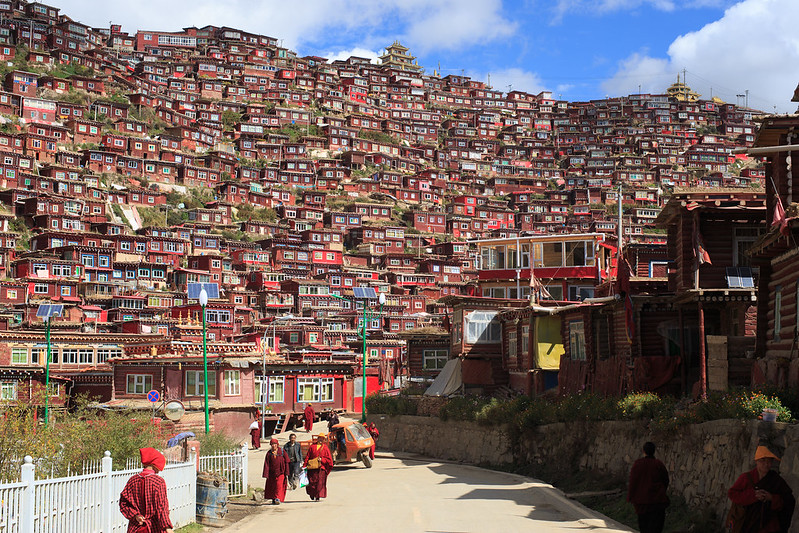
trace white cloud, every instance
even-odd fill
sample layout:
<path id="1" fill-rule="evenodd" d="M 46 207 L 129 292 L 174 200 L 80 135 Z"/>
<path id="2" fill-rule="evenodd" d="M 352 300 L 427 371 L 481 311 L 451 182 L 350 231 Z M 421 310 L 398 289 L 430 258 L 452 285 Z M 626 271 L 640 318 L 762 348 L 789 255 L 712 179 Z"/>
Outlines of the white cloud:
<path id="1" fill-rule="evenodd" d="M 722 7 L 732 5 L 736 0 L 557 0 L 552 8 L 555 23 L 560 23 L 565 16 L 571 13 L 589 13 L 602 14 L 619 11 L 628 11 L 640 8 L 651 8 L 659 11 L 668 12 L 684 9 L 691 9 L 713 7 Z"/>
<path id="2" fill-rule="evenodd" d="M 708 99 L 711 92 L 726 101 L 736 103 L 736 95 L 749 91 L 749 106 L 767 111 L 794 112 L 797 104 L 789 102 L 799 79 L 799 34 L 796 30 L 795 21 L 799 15 L 799 3 L 794 0 L 745 0 L 727 10 L 721 19 L 707 25 L 697 31 L 680 36 L 669 46 L 666 58 L 654 58 L 645 53 L 633 54 L 621 62 L 615 76 L 603 83 L 603 89 L 611 94 L 637 93 L 639 84 L 644 92 L 663 93 L 683 69 L 687 70 L 687 84 Z"/>
<path id="3" fill-rule="evenodd" d="M 432 49 L 457 49 L 469 44 L 482 43 L 510 37 L 516 32 L 518 25 L 504 18 L 501 13 L 502 4 L 500 0 L 443 0 L 438 2 L 416 1 L 409 4 L 429 4 L 428 8 L 416 13 L 412 19 L 407 31 L 407 40 L 422 52 Z"/>
<path id="4" fill-rule="evenodd" d="M 326 58 L 330 61 L 345 60 L 353 56 L 361 58 L 366 58 L 370 59 L 372 63 L 377 63 L 377 60 L 381 54 L 380 53 L 364 48 L 356 47 L 349 50 L 342 50 L 335 52 L 331 51 L 324 54 L 320 54 L 321 56 Z"/>
<path id="5" fill-rule="evenodd" d="M 179 31 L 182 27 L 210 25 L 229 26 L 255 33 L 264 34 L 283 40 L 283 45 L 304 54 L 312 43 L 327 43 L 338 40 L 357 43 L 358 47 L 373 48 L 386 45 L 398 38 L 413 49 L 422 52 L 434 49 L 453 49 L 508 37 L 516 31 L 517 25 L 502 16 L 502 0 L 386 0 L 379 2 L 368 0 L 295 0 L 288 4 L 281 0 L 266 0 L 255 2 L 248 0 L 227 0 L 223 2 L 212 0 L 141 0 L 134 2 L 115 0 L 100 2 L 93 0 L 63 0 L 59 3 L 63 13 L 91 26 L 107 27 L 109 21 L 123 24 L 123 30 L 134 34 L 139 28 L 160 31 Z"/>
<path id="6" fill-rule="evenodd" d="M 537 94 L 548 89 L 544 87 L 540 77 L 537 73 L 531 72 L 518 68 L 508 68 L 485 73 L 467 72 L 466 74 L 475 80 L 487 82 L 490 75 L 490 85 L 496 90 L 507 93 L 511 90 L 523 91 L 533 94 Z"/>

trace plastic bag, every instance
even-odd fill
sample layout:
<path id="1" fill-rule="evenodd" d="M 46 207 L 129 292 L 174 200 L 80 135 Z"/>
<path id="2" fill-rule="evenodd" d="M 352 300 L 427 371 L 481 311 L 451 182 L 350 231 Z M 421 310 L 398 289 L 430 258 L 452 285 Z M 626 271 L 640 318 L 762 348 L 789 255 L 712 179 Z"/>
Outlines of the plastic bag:
<path id="1" fill-rule="evenodd" d="M 300 488 L 304 487 L 308 485 L 308 481 L 307 470 L 303 469 L 299 477 L 299 486 Z"/>

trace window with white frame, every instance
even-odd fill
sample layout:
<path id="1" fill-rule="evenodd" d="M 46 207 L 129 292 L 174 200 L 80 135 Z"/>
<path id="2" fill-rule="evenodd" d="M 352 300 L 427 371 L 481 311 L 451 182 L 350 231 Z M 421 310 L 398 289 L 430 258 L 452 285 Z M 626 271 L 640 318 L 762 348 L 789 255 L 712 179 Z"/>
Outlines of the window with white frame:
<path id="1" fill-rule="evenodd" d="M 319 402 L 319 378 L 297 378 L 297 402 Z"/>
<path id="2" fill-rule="evenodd" d="M 127 386 L 126 390 L 127 394 L 145 394 L 151 390 L 152 390 L 152 375 L 146 374 L 127 374 Z"/>
<path id="3" fill-rule="evenodd" d="M 0 384 L 0 401 L 12 401 L 17 400 L 17 381 L 2 381 Z"/>
<path id="4" fill-rule="evenodd" d="M 319 380 L 320 394 L 320 402 L 334 402 L 334 378 L 322 378 Z"/>
<path id="5" fill-rule="evenodd" d="M 281 376 L 271 376 L 269 379 L 269 403 L 284 403 L 285 383 L 285 377 Z"/>
<path id="6" fill-rule="evenodd" d="M 439 370 L 444 368 L 449 356 L 448 350 L 444 349 L 432 349 L 423 351 L 423 370 Z"/>
<path id="7" fill-rule="evenodd" d="M 28 364 L 28 349 L 25 347 L 13 347 L 11 353 L 11 360 L 12 364 Z"/>
<path id="8" fill-rule="evenodd" d="M 64 348 L 61 350 L 62 364 L 78 364 L 78 349 L 74 348 Z"/>
<path id="9" fill-rule="evenodd" d="M 466 341 L 468 344 L 485 343 L 496 343 L 500 341 L 501 337 L 501 327 L 499 321 L 496 319 L 497 311 L 472 311 L 466 315 L 466 322 L 465 326 L 466 332 Z"/>
<path id="10" fill-rule="evenodd" d="M 97 363 L 102 363 L 108 361 L 109 358 L 114 357 L 121 357 L 123 354 L 122 349 L 117 347 L 102 347 L 97 349 Z"/>
<path id="11" fill-rule="evenodd" d="M 225 383 L 225 395 L 230 396 L 235 396 L 240 395 L 240 370 L 226 370 L 224 375 Z"/>
<path id="12" fill-rule="evenodd" d="M 200 370 L 201 371 L 186 371 L 186 377 L 185 396 L 204 396 L 204 372 Z M 209 397 L 216 397 L 216 373 L 209 371 L 208 374 L 208 393 Z"/>
<path id="13" fill-rule="evenodd" d="M 78 350 L 78 356 L 80 364 L 90 364 L 93 362 L 94 350 L 92 349 L 83 348 Z"/>

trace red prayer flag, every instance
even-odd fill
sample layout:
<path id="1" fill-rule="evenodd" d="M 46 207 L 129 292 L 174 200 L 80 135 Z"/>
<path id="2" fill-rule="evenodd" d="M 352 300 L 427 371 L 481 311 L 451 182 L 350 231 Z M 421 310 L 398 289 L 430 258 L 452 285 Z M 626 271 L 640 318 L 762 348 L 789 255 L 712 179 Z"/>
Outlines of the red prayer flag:
<path id="1" fill-rule="evenodd" d="M 780 197 L 776 195 L 776 199 L 773 218 L 771 223 L 771 227 L 778 226 L 782 234 L 787 234 L 787 230 L 788 220 L 785 210 Z"/>
<path id="2" fill-rule="evenodd" d="M 700 265 L 707 263 L 708 264 L 712 264 L 712 262 L 704 244 L 702 236 L 697 227 L 695 225 L 693 234 L 694 242 L 694 253 Z"/>

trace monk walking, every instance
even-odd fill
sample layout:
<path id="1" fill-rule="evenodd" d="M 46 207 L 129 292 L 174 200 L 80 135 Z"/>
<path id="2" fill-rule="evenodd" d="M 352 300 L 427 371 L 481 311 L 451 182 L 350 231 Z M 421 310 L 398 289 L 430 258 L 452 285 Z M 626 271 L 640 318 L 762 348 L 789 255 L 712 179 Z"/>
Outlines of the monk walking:
<path id="1" fill-rule="evenodd" d="M 306 431 L 310 433 L 312 430 L 314 420 L 315 412 L 313 408 L 310 403 L 305 406 L 304 412 L 304 426 Z"/>
<path id="2" fill-rule="evenodd" d="M 129 520 L 127 533 L 173 533 L 173 527 L 169 515 L 169 506 L 165 480 L 156 474 L 164 469 L 166 462 L 165 456 L 153 448 L 140 448 L 141 461 L 144 466 L 143 471 L 130 478 L 120 495 L 119 505 L 122 515 Z"/>
<path id="3" fill-rule="evenodd" d="M 376 448 L 376 444 L 379 438 L 380 433 L 374 422 L 371 422 L 368 427 L 368 431 L 373 440 L 373 444 L 370 448 L 369 455 L 372 460 L 374 459 L 375 450 Z"/>
<path id="4" fill-rule="evenodd" d="M 278 505 L 285 500 L 287 485 L 287 479 L 289 472 L 289 457 L 279 445 L 278 440 L 274 438 L 270 440 L 270 449 L 265 456 L 262 477 L 266 478 L 265 486 L 264 499 L 272 499 L 272 505 Z"/>
<path id="5" fill-rule="evenodd" d="M 327 496 L 326 480 L 333 466 L 333 459 L 326 441 L 326 435 L 323 433 L 317 436 L 317 441 L 310 446 L 304 461 L 304 467 L 307 468 L 308 476 L 308 484 L 305 489 L 312 501 L 317 501 Z"/>
<path id="6" fill-rule="evenodd" d="M 260 421 L 256 419 L 251 424 L 249 427 L 252 442 L 253 450 L 259 450 L 261 445 L 260 446 L 261 425 Z"/>

